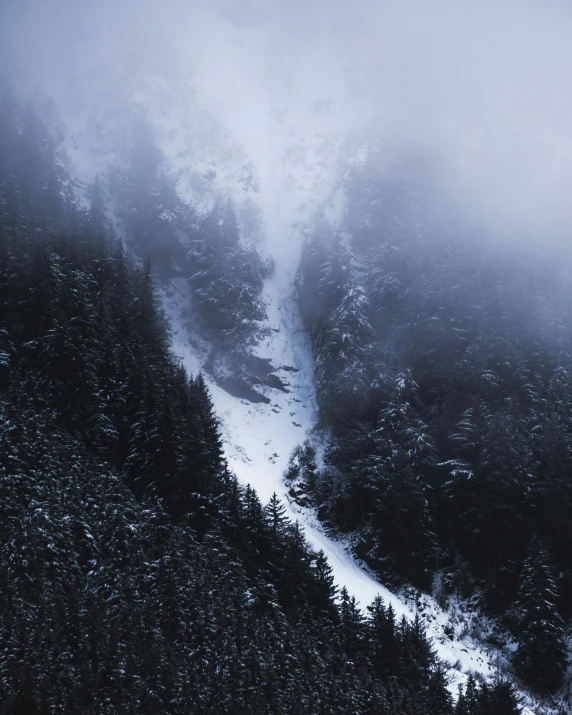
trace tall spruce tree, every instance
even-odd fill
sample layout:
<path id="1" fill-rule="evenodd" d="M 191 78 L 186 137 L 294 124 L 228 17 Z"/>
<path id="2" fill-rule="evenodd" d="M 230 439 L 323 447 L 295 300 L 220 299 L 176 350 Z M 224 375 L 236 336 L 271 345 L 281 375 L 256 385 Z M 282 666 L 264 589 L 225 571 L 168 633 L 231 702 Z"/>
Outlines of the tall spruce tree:
<path id="1" fill-rule="evenodd" d="M 555 577 L 548 555 L 540 545 L 534 544 L 524 564 L 520 578 L 519 605 L 522 615 L 519 630 L 519 647 L 515 656 L 515 664 L 528 682 L 541 692 L 550 692 L 560 685 L 566 668 L 567 660 L 564 623 L 558 611 L 559 595 Z"/>

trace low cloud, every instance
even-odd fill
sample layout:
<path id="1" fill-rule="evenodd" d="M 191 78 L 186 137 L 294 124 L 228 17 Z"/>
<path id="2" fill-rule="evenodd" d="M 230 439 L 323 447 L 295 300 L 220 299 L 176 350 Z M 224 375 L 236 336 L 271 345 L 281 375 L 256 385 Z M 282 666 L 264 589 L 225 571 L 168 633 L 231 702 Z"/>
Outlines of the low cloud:
<path id="1" fill-rule="evenodd" d="M 143 92 L 155 92 L 162 99 L 151 103 L 155 111 L 174 116 L 190 110 L 184 95 L 192 97 L 193 105 L 230 130 L 260 178 L 260 199 L 277 231 L 301 205 L 322 201 L 335 186 L 348 149 L 374 135 L 426 146 L 442 156 L 449 172 L 448 191 L 470 211 L 511 233 L 546 241 L 566 241 L 572 224 L 572 44 L 572 7 L 562 2 L 448 0 L 388 2 L 381 0 L 295 0 L 223 0 L 219 2 L 138 0 L 132 2 L 44 0 L 5 4 L 3 25 L 29 84 L 55 97 L 64 114 L 80 113 L 80 107 L 140 101 Z"/>

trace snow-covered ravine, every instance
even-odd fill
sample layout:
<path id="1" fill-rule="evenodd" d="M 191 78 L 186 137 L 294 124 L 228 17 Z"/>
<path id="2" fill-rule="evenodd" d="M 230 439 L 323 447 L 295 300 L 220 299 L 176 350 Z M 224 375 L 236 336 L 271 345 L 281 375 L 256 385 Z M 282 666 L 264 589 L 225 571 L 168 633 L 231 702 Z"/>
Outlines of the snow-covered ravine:
<path id="1" fill-rule="evenodd" d="M 486 649 L 467 633 L 467 619 L 456 622 L 452 611 L 445 611 L 430 597 L 422 594 L 414 603 L 398 597 L 380 583 L 348 553 L 343 543 L 328 536 L 311 510 L 299 507 L 288 499 L 287 486 L 283 477 L 291 452 L 305 439 L 315 422 L 316 408 L 310 345 L 297 310 L 291 281 L 275 276 L 266 282 L 263 297 L 267 306 L 268 334 L 255 351 L 258 356 L 270 359 L 277 373 L 287 385 L 288 393 L 267 387 L 259 388 L 270 400 L 270 404 L 255 404 L 232 396 L 218 386 L 205 374 L 217 414 L 221 420 L 227 460 L 231 468 L 241 482 L 254 487 L 265 504 L 275 491 L 288 509 L 289 516 L 302 524 L 308 541 L 314 550 L 324 550 L 332 567 L 337 585 L 346 587 L 365 610 L 377 594 L 394 607 L 397 617 L 412 618 L 418 611 L 439 658 L 449 664 L 450 690 L 455 696 L 470 672 L 492 679 L 503 656 L 494 649 Z M 191 340 L 192 328 L 189 315 L 190 296 L 184 279 L 174 279 L 168 288 L 162 290 L 163 304 L 171 324 L 172 334 L 172 349 L 191 374 L 201 370 L 205 347 Z M 532 715 L 535 711 L 526 709 L 523 713 Z"/>

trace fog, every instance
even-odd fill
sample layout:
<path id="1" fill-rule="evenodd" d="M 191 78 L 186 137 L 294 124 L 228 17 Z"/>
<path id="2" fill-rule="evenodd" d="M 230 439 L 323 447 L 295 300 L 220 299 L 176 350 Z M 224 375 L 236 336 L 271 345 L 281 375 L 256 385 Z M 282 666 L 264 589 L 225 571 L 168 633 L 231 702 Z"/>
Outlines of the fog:
<path id="1" fill-rule="evenodd" d="M 336 188 L 346 165 L 373 137 L 429 149 L 439 160 L 446 192 L 472 215 L 489 222 L 500 233 L 546 245 L 566 241 L 572 224 L 570 194 L 572 183 L 572 5 L 557 1 L 419 0 L 303 0 L 120 0 L 4 0 L 2 12 L 4 59 L 26 92 L 53 99 L 52 111 L 66 128 L 66 147 L 80 177 L 88 178 L 106 165 L 121 144 L 126 118 L 135 107 L 145 106 L 156 126 L 164 153 L 180 177 L 181 190 L 196 197 L 201 192 L 188 167 L 216 170 L 215 188 L 255 202 L 263 210 L 270 243 L 276 247 L 287 240 L 289 227 L 329 199 L 335 216 Z"/>

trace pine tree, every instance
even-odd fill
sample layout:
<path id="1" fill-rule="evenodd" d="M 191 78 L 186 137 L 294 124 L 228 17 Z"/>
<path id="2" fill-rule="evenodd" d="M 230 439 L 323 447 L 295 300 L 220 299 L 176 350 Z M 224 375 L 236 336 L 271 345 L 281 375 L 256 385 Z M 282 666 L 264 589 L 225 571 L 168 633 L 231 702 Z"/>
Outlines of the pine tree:
<path id="1" fill-rule="evenodd" d="M 559 595 L 553 571 L 550 565 L 547 553 L 538 545 L 533 545 L 523 567 L 519 596 L 519 605 L 522 612 L 522 617 L 519 627 L 519 647 L 515 657 L 515 665 L 530 684 L 540 692 L 552 692 L 561 684 L 566 665 L 566 653 L 564 624 L 558 610 Z"/>
<path id="2" fill-rule="evenodd" d="M 500 680 L 494 683 L 492 688 L 483 687 L 481 693 L 481 710 L 482 714 L 489 713 L 493 715 L 519 715 L 522 711 L 518 703 L 518 700 L 514 691 L 514 687 L 507 681 Z"/>
<path id="3" fill-rule="evenodd" d="M 210 213 L 191 231 L 187 259 L 188 280 L 192 295 L 192 304 L 198 316 L 200 327 L 204 335 L 212 341 L 217 349 L 234 350 L 249 343 L 255 328 L 255 321 L 261 320 L 265 313 L 259 298 L 264 279 L 269 275 L 270 267 L 261 258 L 253 247 L 244 246 L 241 240 L 235 207 L 230 200 L 223 202 L 219 197 Z"/>
<path id="4" fill-rule="evenodd" d="M 479 693 L 479 689 L 472 673 L 468 677 L 464 692 L 461 690 L 456 706 L 455 715 L 480 715 L 481 709 Z"/>
<path id="5" fill-rule="evenodd" d="M 198 431 L 198 441 L 201 446 L 201 457 L 199 462 L 196 466 L 199 490 L 205 493 L 216 493 L 220 488 L 220 483 L 226 473 L 226 465 L 222 440 L 220 432 L 220 422 L 216 416 L 211 398 L 203 376 L 200 372 L 197 377 L 191 382 L 191 398 L 195 414 Z"/>
<path id="6" fill-rule="evenodd" d="M 339 305 L 330 317 L 327 334 L 321 339 L 319 351 L 316 357 L 316 376 L 321 409 L 336 426 L 351 420 L 352 416 L 360 413 L 363 406 L 363 396 L 373 382 L 372 347 L 374 336 L 368 315 L 369 305 L 362 286 L 348 286 Z"/>
<path id="7" fill-rule="evenodd" d="M 351 661 L 356 660 L 362 651 L 365 632 L 364 618 L 361 612 L 354 596 L 350 596 L 346 588 L 342 587 L 340 594 L 340 602 L 339 606 L 340 622 L 338 630 L 342 648 L 347 658 Z"/>
<path id="8" fill-rule="evenodd" d="M 386 608 L 382 598 L 378 595 L 368 607 L 367 652 L 370 662 L 376 673 L 381 677 L 388 679 L 396 676 L 399 671 L 399 663 L 401 656 L 401 647 L 397 633 L 394 610 L 391 604 Z"/>
<path id="9" fill-rule="evenodd" d="M 312 556 L 299 523 L 295 522 L 285 531 L 283 548 L 278 565 L 279 576 L 276 585 L 281 602 L 286 613 L 291 614 L 301 610 L 303 604 L 308 602 L 313 585 L 311 566 Z"/>
<path id="10" fill-rule="evenodd" d="M 312 340 L 315 355 L 319 351 L 322 341 L 326 336 L 330 319 L 333 313 L 339 306 L 347 289 L 349 277 L 349 256 L 344 250 L 339 237 L 332 238 L 324 231 L 318 233 L 304 245 L 299 271 L 296 278 L 296 286 L 301 313 Z"/>
<path id="11" fill-rule="evenodd" d="M 334 624 L 338 622 L 338 613 L 335 603 L 338 590 L 334 581 L 333 570 L 328 562 L 324 553 L 321 549 L 315 556 L 313 560 L 313 573 L 314 577 L 310 585 L 310 589 L 308 595 L 308 601 L 313 607 L 317 615 Z"/>
<path id="12" fill-rule="evenodd" d="M 166 168 L 164 158 L 157 144 L 154 130 L 148 118 L 139 115 L 133 123 L 125 154 L 126 170 L 112 175 L 109 187 L 125 225 L 127 243 L 140 259 L 150 259 L 160 275 L 171 275 L 175 267 L 183 262 L 184 251 L 177 233 L 178 226 L 188 221 L 187 210 L 177 195 L 174 180 Z"/>
<path id="13" fill-rule="evenodd" d="M 276 493 L 273 493 L 272 497 L 264 508 L 264 515 L 272 538 L 275 543 L 279 544 L 284 541 L 291 522 L 286 515 L 286 508 L 281 502 Z"/>

